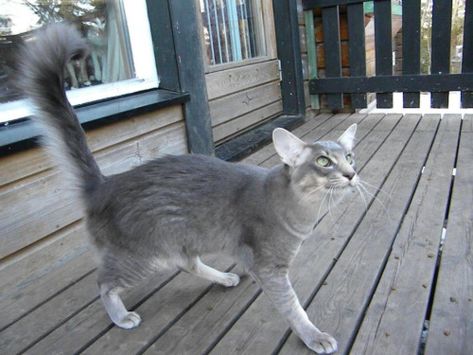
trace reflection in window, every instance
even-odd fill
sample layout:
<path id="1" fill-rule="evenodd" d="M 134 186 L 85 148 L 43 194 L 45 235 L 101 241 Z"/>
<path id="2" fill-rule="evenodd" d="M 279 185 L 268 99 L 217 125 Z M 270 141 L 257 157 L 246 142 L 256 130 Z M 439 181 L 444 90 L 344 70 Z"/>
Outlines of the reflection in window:
<path id="1" fill-rule="evenodd" d="M 15 56 L 20 45 L 26 41 L 31 40 L 42 26 L 50 23 L 66 21 L 73 23 L 88 41 L 90 49 L 90 56 L 86 59 L 69 63 L 67 67 L 65 80 L 67 89 L 72 89 L 119 81 L 134 78 L 134 71 L 122 1 L 90 0 L 52 0 L 48 1 L 34 0 L 0 0 L 0 103 L 19 99 L 19 95 L 15 91 L 9 80 L 15 67 Z"/>
<path id="2" fill-rule="evenodd" d="M 262 13 L 260 0 L 200 0 L 205 46 L 208 63 L 212 65 L 239 61 L 264 55 L 264 36 L 262 32 Z"/>

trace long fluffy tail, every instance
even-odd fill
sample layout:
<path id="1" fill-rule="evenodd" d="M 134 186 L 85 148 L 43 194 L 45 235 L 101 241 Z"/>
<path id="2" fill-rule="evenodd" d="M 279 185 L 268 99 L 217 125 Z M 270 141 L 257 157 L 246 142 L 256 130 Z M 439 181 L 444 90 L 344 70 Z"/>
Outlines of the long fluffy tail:
<path id="1" fill-rule="evenodd" d="M 104 179 L 96 162 L 87 145 L 85 134 L 72 107 L 67 99 L 64 88 L 64 74 L 66 66 L 69 60 L 79 58 L 87 54 L 87 45 L 75 28 L 69 25 L 61 24 L 54 24 L 39 33 L 37 38 L 26 45 L 20 57 L 20 73 L 19 86 L 32 101 L 35 108 L 34 118 L 42 127 L 46 136 L 46 144 L 59 166 L 75 187 L 79 187 L 82 192 L 86 194 L 93 191 Z"/>

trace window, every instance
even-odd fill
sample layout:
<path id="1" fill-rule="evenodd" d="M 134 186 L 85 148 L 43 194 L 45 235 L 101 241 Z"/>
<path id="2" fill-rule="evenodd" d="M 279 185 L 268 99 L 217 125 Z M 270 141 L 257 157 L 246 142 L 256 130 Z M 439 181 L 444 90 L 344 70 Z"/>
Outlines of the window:
<path id="1" fill-rule="evenodd" d="M 211 65 L 240 61 L 265 55 L 265 47 L 261 4 L 261 0 L 200 0 L 201 12 L 207 61 Z"/>
<path id="2" fill-rule="evenodd" d="M 31 115 L 27 102 L 14 90 L 14 85 L 10 82 L 12 69 L 15 65 L 15 53 L 20 45 L 31 38 L 42 26 L 55 22 L 68 21 L 74 23 L 89 43 L 91 55 L 84 60 L 72 62 L 68 65 L 65 76 L 68 99 L 75 105 L 96 101 L 157 87 L 158 81 L 145 0 L 119 0 L 115 1 L 97 0 L 51 0 L 47 1 L 37 0 L 0 0 L 0 124 Z"/>

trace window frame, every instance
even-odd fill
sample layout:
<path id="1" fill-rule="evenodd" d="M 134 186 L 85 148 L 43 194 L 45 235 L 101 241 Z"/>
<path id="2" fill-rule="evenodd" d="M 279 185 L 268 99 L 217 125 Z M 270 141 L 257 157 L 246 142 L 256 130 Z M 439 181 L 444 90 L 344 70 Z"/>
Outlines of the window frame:
<path id="1" fill-rule="evenodd" d="M 187 111 L 197 111 L 194 107 L 190 108 L 190 97 L 198 95 L 202 90 L 202 83 L 195 89 L 185 88 L 183 93 L 181 81 L 187 79 L 178 64 L 175 40 L 176 35 L 171 16 L 170 0 L 145 0 L 148 20 L 151 35 L 154 66 L 159 76 L 159 88 L 147 89 L 136 92 L 75 106 L 75 110 L 84 129 L 87 130 L 93 128 L 107 125 L 120 120 L 129 119 L 140 113 L 148 112 L 175 105 L 182 105 L 186 112 L 186 125 L 188 120 L 187 115 L 195 121 L 206 119 L 205 109 L 200 108 L 200 115 L 187 114 Z M 0 125 L 0 157 L 8 155 L 38 146 L 41 132 L 29 116 Z M 196 138 L 189 136 L 188 141 L 196 140 Z M 206 153 L 204 148 L 201 153 Z"/>
<path id="2" fill-rule="evenodd" d="M 81 88 L 73 90 L 69 90 L 65 93 L 73 107 L 89 104 L 101 101 L 120 97 L 152 89 L 157 89 L 159 86 L 159 77 L 157 71 L 153 48 L 153 44 L 147 7 L 146 0 L 126 1 L 122 1 L 124 12 L 124 18 L 123 20 L 126 24 L 134 70 L 135 78 Z M 13 101 L 0 103 L 0 125 L 6 125 L 15 124 L 15 121 L 22 120 L 31 116 L 33 111 L 31 103 L 26 98 Z"/>
<path id="3" fill-rule="evenodd" d="M 218 64 L 211 64 L 207 61 L 205 40 L 203 30 L 203 23 L 200 14 L 200 0 L 195 1 L 199 1 L 199 5 L 197 6 L 198 14 L 198 22 L 201 30 L 199 34 L 201 39 L 202 50 L 204 55 L 203 60 L 206 74 L 225 70 L 248 65 L 269 61 L 277 58 L 276 47 L 272 44 L 276 42 L 274 18 L 270 15 L 273 14 L 273 6 L 272 1 L 257 0 L 260 1 L 259 7 L 262 9 L 258 15 L 262 26 L 262 36 L 264 40 L 263 48 L 265 49 L 265 54 L 261 56 L 230 62 Z"/>

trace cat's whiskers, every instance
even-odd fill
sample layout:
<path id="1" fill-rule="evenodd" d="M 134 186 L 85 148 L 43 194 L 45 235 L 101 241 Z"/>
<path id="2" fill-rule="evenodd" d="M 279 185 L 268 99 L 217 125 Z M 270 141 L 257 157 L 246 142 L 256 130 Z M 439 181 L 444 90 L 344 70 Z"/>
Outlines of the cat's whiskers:
<path id="1" fill-rule="evenodd" d="M 309 192 L 308 195 L 310 195 L 316 193 L 325 188 L 325 187 L 326 186 L 322 185 L 318 187 Z"/>
<path id="2" fill-rule="evenodd" d="M 378 203 L 383 209 L 385 213 L 389 215 L 389 211 L 388 210 L 382 201 L 376 195 L 372 193 L 362 184 L 359 185 L 367 195 L 373 199 L 373 201 Z"/>
<path id="3" fill-rule="evenodd" d="M 320 203 L 317 215 L 316 226 L 319 223 L 320 219 L 320 214 L 322 210 L 323 205 L 325 200 L 328 195 L 328 191 L 327 189 Z"/>
<path id="4" fill-rule="evenodd" d="M 371 188 L 375 190 L 375 192 L 379 192 L 378 191 L 382 193 L 390 200 L 392 196 L 391 197 L 391 193 L 388 193 L 382 189 L 364 180 L 361 180 L 360 178 L 359 183 L 362 184 L 363 184 L 365 188 Z"/>
<path id="5" fill-rule="evenodd" d="M 333 217 L 331 206 L 332 206 L 333 198 L 333 191 L 334 187 L 332 185 L 329 189 L 329 193 L 328 206 L 328 211 L 330 216 Z"/>
<path id="6" fill-rule="evenodd" d="M 368 205 L 365 197 L 364 194 L 359 185 L 355 185 L 356 188 L 364 204 L 365 208 L 366 211 L 368 209 Z"/>

